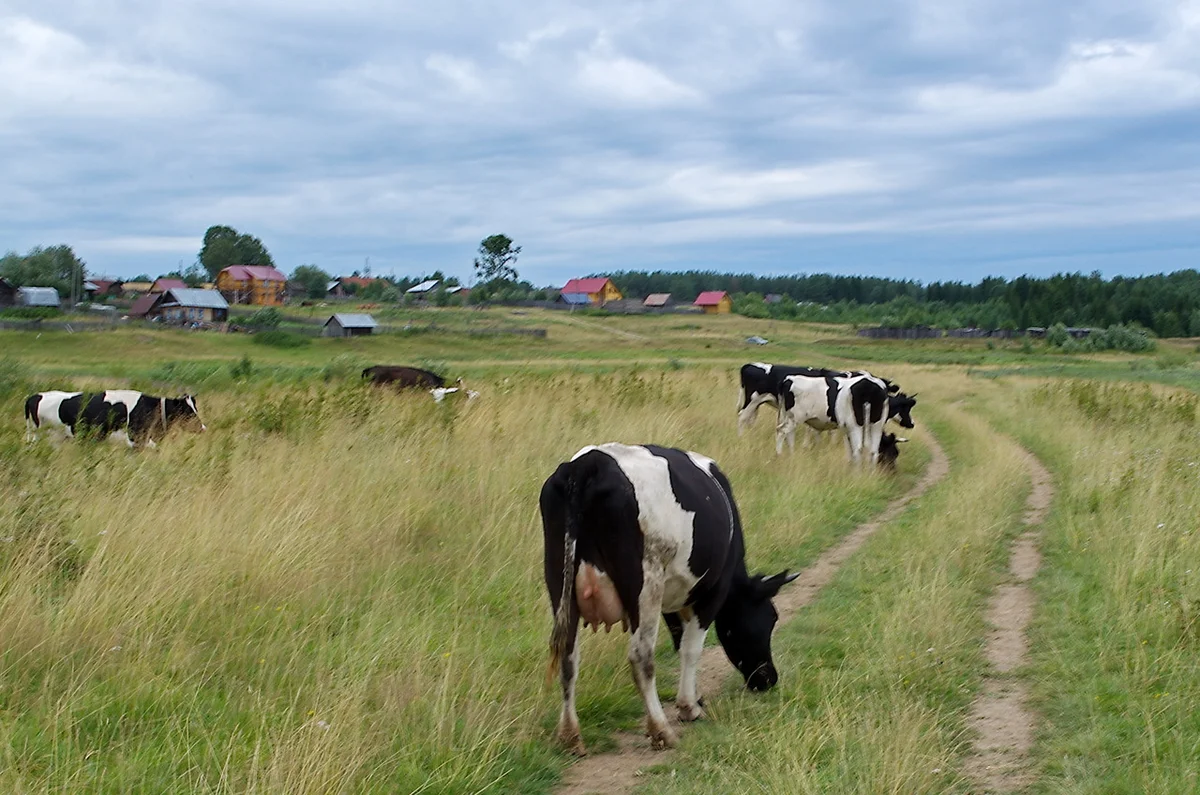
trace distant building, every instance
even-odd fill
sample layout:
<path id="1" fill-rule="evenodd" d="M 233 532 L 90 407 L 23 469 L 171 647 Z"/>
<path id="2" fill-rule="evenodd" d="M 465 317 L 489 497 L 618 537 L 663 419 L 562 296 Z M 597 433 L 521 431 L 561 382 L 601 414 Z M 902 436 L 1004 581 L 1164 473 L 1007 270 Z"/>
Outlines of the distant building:
<path id="1" fill-rule="evenodd" d="M 122 282 L 122 295 L 126 297 L 135 297 L 149 293 L 154 282 L 132 281 Z"/>
<path id="2" fill-rule="evenodd" d="M 56 289 L 47 287 L 34 287 L 19 287 L 16 291 L 16 303 L 23 306 L 60 308 L 60 298 Z"/>
<path id="3" fill-rule="evenodd" d="M 603 306 L 610 301 L 621 300 L 624 296 L 608 277 L 591 277 L 593 278 L 572 279 L 565 284 L 561 291 L 563 298 L 569 303 L 575 303 L 574 301 L 565 299 L 567 295 L 586 295 L 590 304 L 594 306 Z"/>
<path id="4" fill-rule="evenodd" d="M 375 277 L 344 276 L 336 278 L 328 283 L 326 292 L 329 298 L 344 298 L 356 294 L 376 281 Z"/>
<path id="5" fill-rule="evenodd" d="M 693 305 L 701 308 L 705 314 L 724 314 L 731 313 L 732 309 L 732 300 L 725 291 L 707 291 L 701 293 L 694 302 Z"/>
<path id="6" fill-rule="evenodd" d="M 17 288 L 5 279 L 0 278 L 0 307 L 10 306 L 14 304 L 16 300 Z"/>
<path id="7" fill-rule="evenodd" d="M 155 296 L 152 304 L 145 316 L 152 317 L 161 317 L 164 321 L 179 323 L 222 323 L 228 319 L 228 304 L 219 291 L 211 290 L 184 288 L 172 288 L 165 293 Z"/>
<path id="8" fill-rule="evenodd" d="M 587 293 L 575 293 L 563 292 L 559 294 L 557 301 L 572 306 L 591 306 L 591 301 Z"/>
<path id="9" fill-rule="evenodd" d="M 667 308 L 672 302 L 670 293 L 656 293 L 647 296 L 643 303 L 646 308 L 657 309 Z"/>
<path id="10" fill-rule="evenodd" d="M 164 277 L 155 280 L 152 284 L 149 293 L 164 293 L 169 290 L 178 288 L 182 289 L 187 287 L 186 283 L 177 278 L 168 278 Z"/>
<path id="11" fill-rule="evenodd" d="M 120 280 L 102 279 L 92 279 L 84 283 L 84 289 L 88 296 L 92 300 L 102 300 L 108 298 L 116 298 L 122 296 L 124 283 Z"/>
<path id="12" fill-rule="evenodd" d="M 435 291 L 440 283 L 440 280 L 427 280 L 409 288 L 405 292 L 406 296 L 410 296 L 415 300 L 424 301 Z"/>
<path id="13" fill-rule="evenodd" d="M 129 317 L 134 318 L 146 318 L 162 294 L 151 294 L 147 293 L 137 297 L 128 313 Z"/>
<path id="14" fill-rule="evenodd" d="M 357 314 L 335 313 L 324 324 L 322 335 L 328 337 L 347 337 L 373 334 L 378 324 L 370 314 Z"/>
<path id="15" fill-rule="evenodd" d="M 232 265 L 222 270 L 218 275 L 216 284 L 217 288 L 229 303 L 268 306 L 282 305 L 285 296 L 287 279 L 281 272 L 272 266 L 249 265 Z"/>

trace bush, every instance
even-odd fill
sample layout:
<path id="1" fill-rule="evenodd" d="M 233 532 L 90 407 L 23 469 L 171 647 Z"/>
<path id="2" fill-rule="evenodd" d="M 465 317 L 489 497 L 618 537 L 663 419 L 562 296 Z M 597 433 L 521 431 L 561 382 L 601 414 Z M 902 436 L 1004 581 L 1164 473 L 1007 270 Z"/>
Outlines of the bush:
<path id="1" fill-rule="evenodd" d="M 308 346 L 312 341 L 307 337 L 286 331 L 272 329 L 259 332 L 252 337 L 252 341 L 256 344 L 280 348 L 296 348 Z"/>
<path id="2" fill-rule="evenodd" d="M 1158 346 L 1145 330 L 1132 326 L 1112 325 L 1105 329 L 1093 329 L 1089 336 L 1077 339 L 1071 337 L 1063 324 L 1057 323 L 1047 331 L 1046 340 L 1049 346 L 1059 347 L 1065 352 L 1113 351 L 1138 352 L 1152 351 Z"/>
<path id="3" fill-rule="evenodd" d="M 234 379 L 243 379 L 248 378 L 253 374 L 254 368 L 251 360 L 248 355 L 244 355 L 241 359 L 230 366 L 230 373 Z"/>
<path id="4" fill-rule="evenodd" d="M 282 313 L 276 307 L 265 307 L 252 314 L 245 322 L 246 325 L 256 329 L 274 329 L 278 327 L 283 319 Z"/>

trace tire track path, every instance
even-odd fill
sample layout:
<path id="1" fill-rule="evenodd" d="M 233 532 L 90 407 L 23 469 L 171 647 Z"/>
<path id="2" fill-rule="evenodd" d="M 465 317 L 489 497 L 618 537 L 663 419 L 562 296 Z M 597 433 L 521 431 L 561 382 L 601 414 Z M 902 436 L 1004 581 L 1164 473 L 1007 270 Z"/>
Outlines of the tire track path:
<path id="1" fill-rule="evenodd" d="M 992 667 L 972 705 L 968 725 L 977 732 L 973 750 L 964 761 L 963 772 L 974 782 L 979 792 L 1002 793 L 1019 791 L 1033 783 L 1034 776 L 1029 757 L 1035 726 L 1035 716 L 1028 707 L 1028 685 L 1012 674 L 1028 662 L 1028 641 L 1026 630 L 1034 612 L 1034 596 L 1029 584 L 1040 566 L 1039 535 L 1053 498 L 1051 475 L 1036 457 L 1025 450 L 1024 455 L 1033 482 L 1023 521 L 1027 529 L 1013 543 L 1010 556 L 1008 581 L 998 586 L 989 603 L 987 620 L 991 627 L 985 646 L 985 654 Z"/>
<path id="2" fill-rule="evenodd" d="M 883 526 L 897 517 L 910 504 L 949 473 L 949 462 L 944 451 L 932 435 L 928 434 L 924 437 L 931 451 L 931 460 L 918 482 L 906 493 L 891 501 L 885 509 L 873 519 L 859 526 L 836 545 L 823 553 L 811 564 L 774 601 L 782 625 L 801 609 L 811 603 L 819 593 L 834 577 L 842 564 Z M 618 748 L 612 752 L 591 755 L 576 762 L 567 770 L 560 785 L 555 791 L 559 795 L 614 795 L 631 792 L 638 783 L 644 769 L 670 761 L 673 751 L 652 751 L 645 736 L 631 732 L 620 732 L 616 737 Z M 711 695 L 716 693 L 734 670 L 719 645 L 705 646 L 699 666 L 697 682 L 698 693 Z M 673 716 L 675 711 L 664 704 L 672 718 L 672 725 L 679 734 L 685 729 Z"/>

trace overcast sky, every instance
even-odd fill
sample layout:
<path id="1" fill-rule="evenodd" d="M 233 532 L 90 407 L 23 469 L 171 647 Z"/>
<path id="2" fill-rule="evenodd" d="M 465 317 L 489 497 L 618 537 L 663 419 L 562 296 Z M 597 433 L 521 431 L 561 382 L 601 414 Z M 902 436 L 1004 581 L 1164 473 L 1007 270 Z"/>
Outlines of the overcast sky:
<path id="1" fill-rule="evenodd" d="M 307 262 L 344 275 L 369 261 L 374 274 L 418 275 L 438 269 L 465 278 L 481 237 L 504 232 L 524 248 L 517 270 L 539 286 L 604 270 L 697 268 L 768 273 L 835 272 L 940 280 L 1077 271 L 1134 274 L 1200 266 L 1200 0 L 936 0 L 549 2 L 238 0 L 0 0 L 0 251 L 69 243 L 97 275 L 156 274 L 195 260 L 205 228 L 220 223 L 260 237 L 285 272 Z"/>

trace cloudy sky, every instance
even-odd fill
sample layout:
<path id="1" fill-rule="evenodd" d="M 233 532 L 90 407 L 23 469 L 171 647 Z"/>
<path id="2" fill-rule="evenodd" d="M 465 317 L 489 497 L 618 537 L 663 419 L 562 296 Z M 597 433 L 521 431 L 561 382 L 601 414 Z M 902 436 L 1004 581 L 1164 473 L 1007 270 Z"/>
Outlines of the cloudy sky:
<path id="1" fill-rule="evenodd" d="M 437 269 L 465 278 L 481 237 L 504 232 L 525 248 L 517 269 L 537 285 L 602 270 L 699 268 L 767 273 L 836 272 L 940 280 L 1081 270 L 1133 274 L 1200 266 L 1200 0 L 935 0 L 555 2 L 240 0 L 0 0 L 0 251 L 69 243 L 97 275 L 155 274 L 194 261 L 206 227 L 223 223 L 261 238 L 285 271 L 307 262 L 341 274 L 370 264 L 375 274 L 417 275 Z"/>

